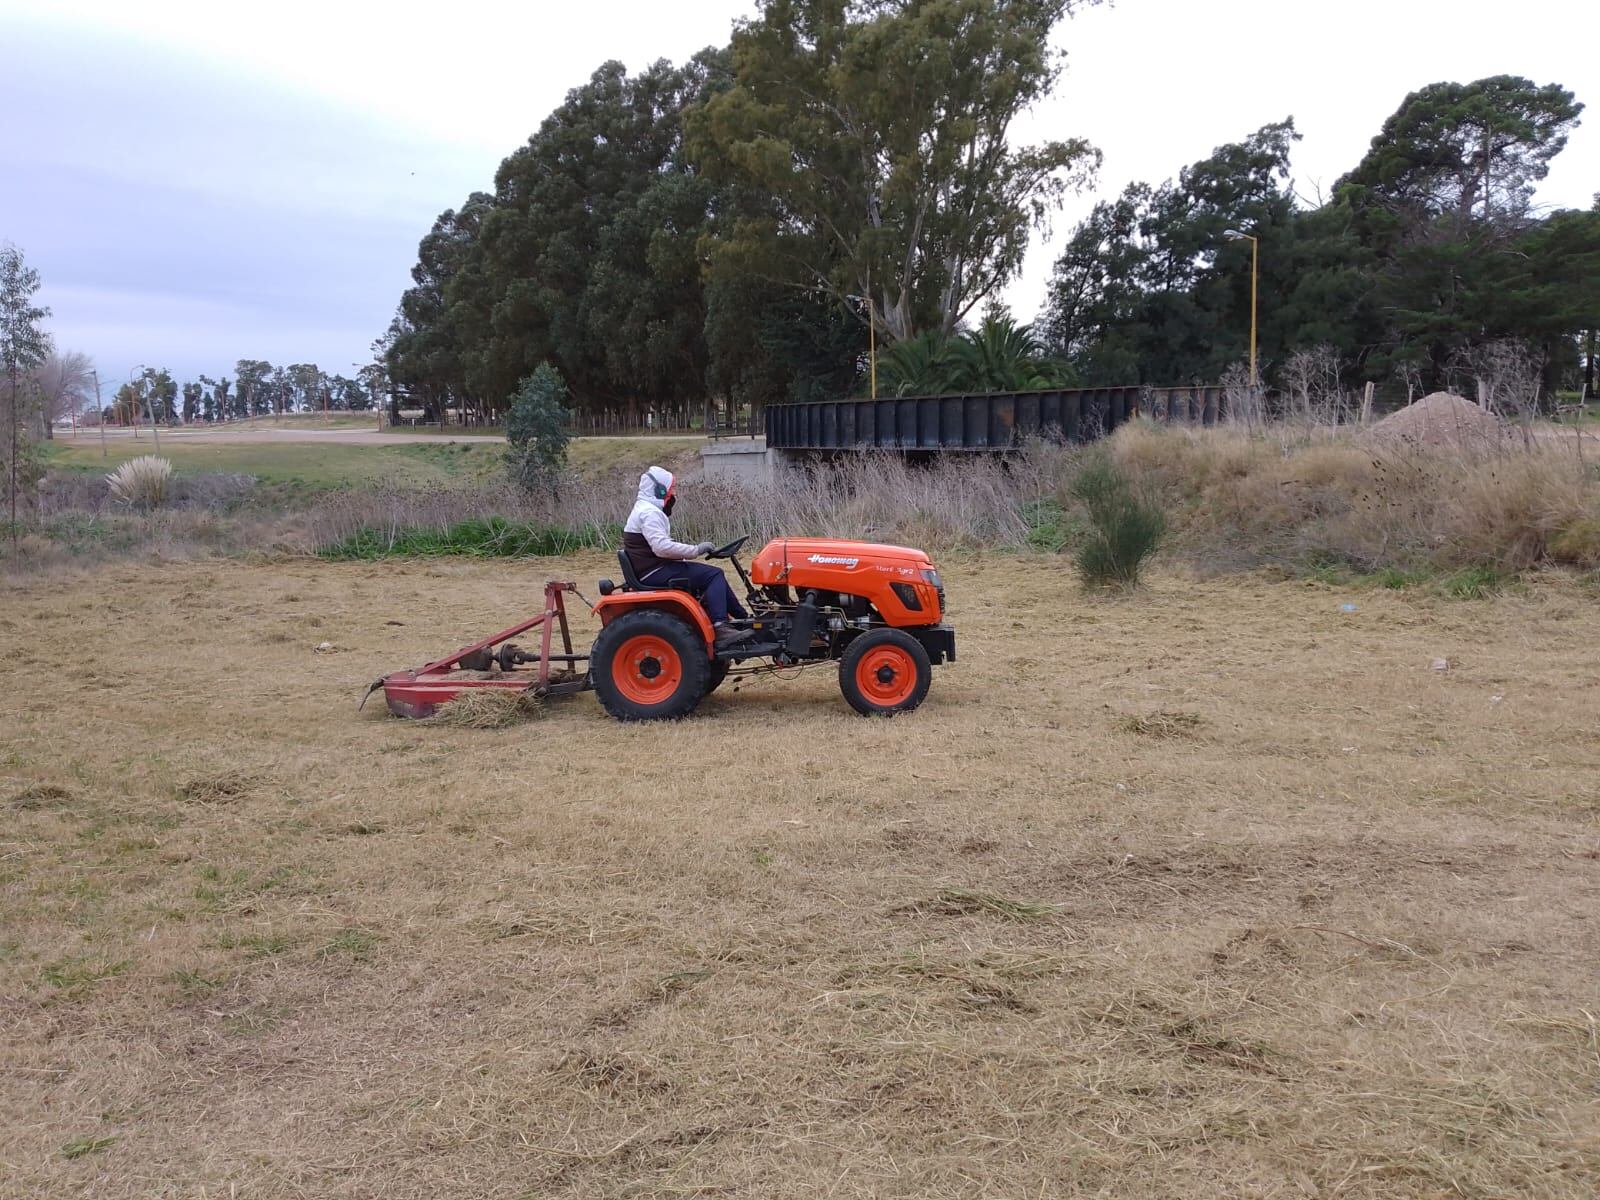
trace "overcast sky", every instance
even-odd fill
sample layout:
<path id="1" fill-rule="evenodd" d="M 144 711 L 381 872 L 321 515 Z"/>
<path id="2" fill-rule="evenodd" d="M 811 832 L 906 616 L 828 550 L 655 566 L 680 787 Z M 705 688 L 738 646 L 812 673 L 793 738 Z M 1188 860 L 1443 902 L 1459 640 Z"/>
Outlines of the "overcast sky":
<path id="1" fill-rule="evenodd" d="M 457 4 L 147 0 L 3 0 L 0 5 L 0 240 L 17 244 L 41 275 L 58 345 L 88 352 L 112 386 L 140 364 L 165 365 L 181 378 L 230 372 L 238 357 L 312 363 L 350 375 L 389 320 L 422 236 L 440 211 L 491 185 L 495 167 L 599 63 L 615 57 L 632 69 L 725 42 L 734 19 L 754 11 L 752 0 L 530 0 Z M 1056 246 L 1095 197 L 1113 195 L 1132 179 L 1160 181 L 1214 148 L 1292 113 L 1304 138 L 1293 159 L 1298 188 L 1313 196 L 1356 162 L 1383 121 L 1409 91 L 1433 81 L 1509 73 L 1566 85 L 1591 104 L 1600 103 L 1600 73 L 1594 69 L 1600 10 L 1588 1 L 1350 0 L 1320 6 L 1283 0 L 1124 0 L 1066 21 L 1056 35 L 1071 57 L 1058 92 L 1017 130 L 1022 139 L 1085 135 L 1105 152 L 1098 187 L 1065 210 L 1003 298 L 1025 319 L 1039 308 Z M 1600 107 L 1576 133 L 1538 196 L 1545 205 L 1587 207 L 1600 184 Z"/>

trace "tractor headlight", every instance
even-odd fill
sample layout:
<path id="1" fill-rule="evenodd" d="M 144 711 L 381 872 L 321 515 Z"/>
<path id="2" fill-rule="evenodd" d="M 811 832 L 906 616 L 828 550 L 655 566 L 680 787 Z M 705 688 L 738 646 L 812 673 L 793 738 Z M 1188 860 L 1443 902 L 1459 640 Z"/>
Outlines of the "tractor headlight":
<path id="1" fill-rule="evenodd" d="M 935 589 L 941 618 L 945 610 L 945 594 L 938 570 L 930 568 L 921 570 L 921 577 Z"/>

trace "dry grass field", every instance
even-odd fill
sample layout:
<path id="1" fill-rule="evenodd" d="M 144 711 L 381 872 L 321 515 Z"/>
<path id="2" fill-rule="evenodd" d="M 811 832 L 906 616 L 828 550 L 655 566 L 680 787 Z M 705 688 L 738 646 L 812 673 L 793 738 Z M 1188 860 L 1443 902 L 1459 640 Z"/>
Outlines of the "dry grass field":
<path id="1" fill-rule="evenodd" d="M 563 563 L 174 563 L 0 584 L 0 635 L 8 665 L 0 726 L 0 1196 L 292 1198 L 741 1197 L 1572 1197 L 1600 1193 L 1600 619 L 1591 592 L 1544 578 L 1485 602 L 1169 572 L 1126 601 L 1084 598 L 1059 559 L 972 556 L 944 561 L 961 661 L 941 670 L 923 710 L 890 723 L 854 718 L 826 672 L 723 689 L 682 725 L 621 727 L 581 696 L 498 732 L 405 723 L 354 705 L 366 683 L 531 609 L 544 577 L 572 576 L 587 593 L 612 564 L 598 555 Z"/>

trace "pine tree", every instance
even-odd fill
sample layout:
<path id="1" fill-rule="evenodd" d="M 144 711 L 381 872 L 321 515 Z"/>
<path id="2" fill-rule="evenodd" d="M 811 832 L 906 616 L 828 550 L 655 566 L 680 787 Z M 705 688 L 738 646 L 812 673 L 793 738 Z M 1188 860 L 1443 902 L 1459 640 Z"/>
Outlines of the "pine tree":
<path id="1" fill-rule="evenodd" d="M 28 484 L 33 470 L 31 438 L 26 424 L 24 387 L 33 392 L 32 372 L 45 360 L 51 349 L 50 339 L 39 323 L 50 316 L 50 309 L 32 303 L 40 284 L 38 273 L 26 266 L 21 252 L 12 245 L 0 246 L 0 366 L 8 387 L 7 397 L 8 451 L 5 464 L 10 518 L 10 535 L 14 550 L 18 534 L 17 502 L 21 489 Z"/>

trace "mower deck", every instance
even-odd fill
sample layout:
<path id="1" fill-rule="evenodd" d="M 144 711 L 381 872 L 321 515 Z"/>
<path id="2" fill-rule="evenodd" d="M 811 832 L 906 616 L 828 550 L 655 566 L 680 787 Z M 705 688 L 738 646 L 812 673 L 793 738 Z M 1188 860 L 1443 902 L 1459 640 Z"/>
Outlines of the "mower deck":
<path id="1" fill-rule="evenodd" d="M 397 671 L 380 679 L 368 689 L 367 696 L 382 688 L 389 711 L 399 717 L 424 718 L 434 715 L 438 707 L 472 689 L 491 688 L 512 691 L 532 691 L 536 696 L 565 695 L 589 689 L 587 654 L 574 654 L 564 603 L 564 592 L 577 592 L 575 583 L 551 581 L 545 587 L 545 609 L 539 615 L 419 668 Z M 540 629 L 539 652 L 529 654 L 510 640 L 532 629 Z M 562 651 L 552 651 L 553 635 L 559 630 Z"/>

